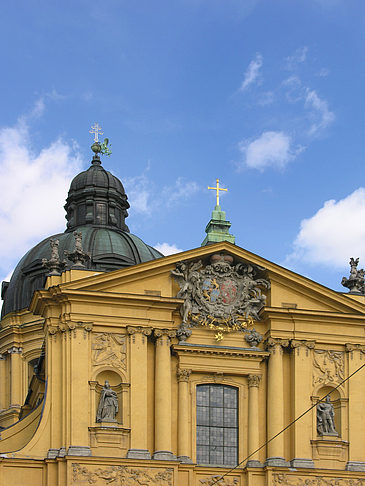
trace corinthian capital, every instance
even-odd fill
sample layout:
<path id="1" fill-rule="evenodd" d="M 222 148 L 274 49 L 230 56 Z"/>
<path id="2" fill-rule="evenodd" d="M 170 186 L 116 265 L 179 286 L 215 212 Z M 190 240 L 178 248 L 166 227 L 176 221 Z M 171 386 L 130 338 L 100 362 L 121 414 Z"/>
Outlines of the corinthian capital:
<path id="1" fill-rule="evenodd" d="M 128 326 L 127 329 L 128 334 L 131 335 L 138 334 L 142 334 L 145 336 L 150 336 L 152 332 L 152 330 L 150 327 L 136 326 Z"/>
<path id="2" fill-rule="evenodd" d="M 261 376 L 259 375 L 250 374 L 249 376 L 248 374 L 248 386 L 249 388 L 254 387 L 259 387 L 259 385 L 261 380 Z"/>
<path id="3" fill-rule="evenodd" d="M 170 344 L 170 339 L 176 336 L 176 330 L 174 329 L 155 329 L 153 332 L 155 336 L 157 345 L 158 343 L 162 344 L 165 338 L 167 343 Z"/>
<path id="4" fill-rule="evenodd" d="M 301 340 L 292 339 L 290 343 L 291 347 L 294 348 L 306 347 L 308 349 L 314 349 L 315 345 L 315 341 Z"/>
<path id="5" fill-rule="evenodd" d="M 177 371 L 177 378 L 179 382 L 188 382 L 191 374 L 191 370 L 178 368 Z"/>
<path id="6" fill-rule="evenodd" d="M 289 341 L 288 339 L 276 338 L 270 338 L 272 337 L 268 338 L 266 342 L 266 346 L 269 351 L 275 352 L 275 349 L 279 347 L 281 349 L 284 347 L 288 347 L 289 345 Z"/>

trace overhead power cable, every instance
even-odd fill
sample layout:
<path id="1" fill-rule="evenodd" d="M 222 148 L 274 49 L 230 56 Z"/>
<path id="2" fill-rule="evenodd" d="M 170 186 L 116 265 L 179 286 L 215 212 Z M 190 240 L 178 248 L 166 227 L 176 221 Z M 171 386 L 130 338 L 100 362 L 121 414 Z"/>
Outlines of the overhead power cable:
<path id="1" fill-rule="evenodd" d="M 347 381 L 353 376 L 357 373 L 363 368 L 365 367 L 365 363 L 343 380 L 340 383 L 324 396 L 301 414 L 291 422 L 275 435 L 269 439 L 257 449 L 251 453 L 241 461 L 235 466 L 228 471 L 219 478 L 214 481 L 211 485 L 212 486 L 219 483 L 225 477 L 230 474 L 242 464 L 246 462 L 249 458 L 258 452 L 265 447 L 272 441 L 288 429 L 305 415 L 309 412 L 321 402 L 323 402 L 326 398 L 328 396 Z"/>

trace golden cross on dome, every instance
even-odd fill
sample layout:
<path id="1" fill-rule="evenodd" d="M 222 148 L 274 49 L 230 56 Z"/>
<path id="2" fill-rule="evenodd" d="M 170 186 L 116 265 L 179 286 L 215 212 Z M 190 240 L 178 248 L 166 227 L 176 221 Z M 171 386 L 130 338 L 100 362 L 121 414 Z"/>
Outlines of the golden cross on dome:
<path id="1" fill-rule="evenodd" d="M 216 192 L 216 205 L 219 206 L 219 191 L 228 191 L 228 189 L 219 187 L 219 179 L 216 179 L 216 187 L 209 187 L 208 185 L 208 189 L 217 191 Z"/>
<path id="2" fill-rule="evenodd" d="M 103 135 L 102 129 L 99 125 L 98 123 L 94 123 L 94 124 L 89 132 L 89 133 L 94 134 L 94 142 L 97 143 L 99 142 L 98 137 L 99 135 Z"/>

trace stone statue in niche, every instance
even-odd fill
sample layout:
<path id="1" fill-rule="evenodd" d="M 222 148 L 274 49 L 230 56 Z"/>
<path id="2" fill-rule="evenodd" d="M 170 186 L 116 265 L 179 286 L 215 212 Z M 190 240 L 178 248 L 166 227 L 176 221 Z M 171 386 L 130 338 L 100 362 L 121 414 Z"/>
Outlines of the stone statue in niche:
<path id="1" fill-rule="evenodd" d="M 317 406 L 317 434 L 323 436 L 327 435 L 334 436 L 339 436 L 335 428 L 334 419 L 335 416 L 334 409 L 329 396 L 327 396 L 324 402 L 319 402 Z"/>
<path id="2" fill-rule="evenodd" d="M 112 390 L 108 381 L 106 379 L 103 389 L 102 388 L 96 419 L 97 422 L 116 422 L 116 416 L 118 412 L 118 398 L 116 392 Z"/>

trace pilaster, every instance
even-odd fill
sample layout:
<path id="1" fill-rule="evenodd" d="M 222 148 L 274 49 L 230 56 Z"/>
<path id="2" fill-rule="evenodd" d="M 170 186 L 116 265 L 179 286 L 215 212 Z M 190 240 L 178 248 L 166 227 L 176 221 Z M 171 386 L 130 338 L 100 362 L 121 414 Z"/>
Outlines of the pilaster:
<path id="1" fill-rule="evenodd" d="M 171 353 L 170 349 L 171 343 L 171 338 L 176 336 L 176 331 L 165 329 L 155 329 L 154 334 L 156 339 L 155 344 L 155 451 L 153 455 L 153 459 L 160 460 L 174 460 L 176 458 L 171 451 L 171 446 L 172 442 L 171 437 L 171 362 Z"/>
<path id="2" fill-rule="evenodd" d="M 262 463 L 259 460 L 259 453 L 257 450 L 259 447 L 259 386 L 261 379 L 261 375 L 250 374 L 248 377 L 248 451 L 249 459 L 246 465 L 248 467 L 263 467 Z"/>
<path id="3" fill-rule="evenodd" d="M 147 445 L 147 338 L 152 334 L 152 329 L 148 327 L 136 326 L 128 326 L 127 331 L 129 335 L 130 380 L 131 384 L 131 406 L 130 410 L 131 426 L 131 431 L 130 448 L 127 454 L 127 458 L 136 459 L 151 459 L 151 455 Z"/>
<path id="4" fill-rule="evenodd" d="M 0 411 L 6 408 L 7 408 L 6 399 L 6 389 L 5 391 L 6 383 L 6 355 L 4 354 L 0 354 Z"/>
<path id="5" fill-rule="evenodd" d="M 284 457 L 284 437 L 282 433 L 278 434 L 284 428 L 284 392 L 283 369 L 283 348 L 289 345 L 289 340 L 269 338 L 267 342 L 267 347 L 270 352 L 268 365 L 267 408 L 267 440 L 269 441 L 267 447 L 267 458 L 264 465 L 271 466 L 289 466 Z"/>
<path id="6" fill-rule="evenodd" d="M 299 417 L 304 412 L 311 407 L 311 365 L 312 350 L 315 346 L 315 341 L 299 340 L 291 340 L 292 356 L 291 355 L 292 374 L 292 397 L 293 409 L 292 414 L 293 418 Z M 312 459 L 312 450 L 311 446 L 312 430 L 312 419 L 311 414 L 307 413 L 292 425 L 292 444 L 293 458 L 291 461 L 291 467 L 310 468 L 314 468 L 314 463 Z"/>
<path id="7" fill-rule="evenodd" d="M 189 378 L 192 370 L 177 368 L 178 392 L 178 458 L 181 462 L 188 463 L 192 463 L 189 443 L 189 393 Z"/>
<path id="8" fill-rule="evenodd" d="M 90 332 L 93 326 L 91 322 L 76 322 L 65 320 L 58 323 L 55 319 L 47 320 L 48 336 L 48 344 L 50 357 L 48 361 L 48 373 L 50 384 L 50 400 L 52 400 L 51 423 L 52 431 L 51 436 L 52 438 L 54 432 L 58 440 L 51 439 L 51 446 L 48 457 L 69 455 L 82 456 L 91 456 L 91 450 L 89 444 L 89 416 L 87 412 L 89 396 L 88 382 L 89 378 L 89 364 Z M 63 363 L 61 374 L 59 362 Z"/>
<path id="9" fill-rule="evenodd" d="M 11 381 L 10 382 L 10 407 L 17 408 L 21 409 L 22 403 L 22 357 L 21 357 L 23 349 L 17 346 L 12 346 L 7 352 L 10 356 Z"/>
<path id="10" fill-rule="evenodd" d="M 348 390 L 349 402 L 348 406 L 349 434 L 349 458 L 346 466 L 346 470 L 351 471 L 365 471 L 363 440 L 365 436 L 365 426 L 363 412 L 365 395 L 363 385 L 365 377 L 365 371 L 362 369 L 348 380 Z M 353 373 L 364 363 L 365 357 L 365 347 L 360 345 L 346 344 L 346 348 L 348 361 L 348 372 L 350 376 Z"/>

